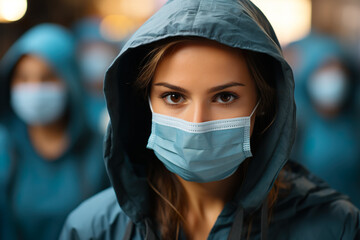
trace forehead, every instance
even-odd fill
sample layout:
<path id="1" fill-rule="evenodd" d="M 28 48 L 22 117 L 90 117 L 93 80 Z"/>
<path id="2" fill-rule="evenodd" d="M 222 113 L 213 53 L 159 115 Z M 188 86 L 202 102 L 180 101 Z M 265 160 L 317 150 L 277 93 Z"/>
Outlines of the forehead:
<path id="1" fill-rule="evenodd" d="M 183 84 L 187 82 L 195 84 L 202 81 L 207 84 L 226 81 L 242 81 L 245 83 L 251 80 L 246 61 L 241 51 L 215 42 L 198 40 L 199 41 L 186 41 L 178 43 L 166 51 L 162 59 L 157 66 L 153 80 L 155 83 L 160 81 L 171 82 L 175 84 Z"/>
<path id="2" fill-rule="evenodd" d="M 24 70 L 32 71 L 37 70 L 43 70 L 43 71 L 47 70 L 51 70 L 51 68 L 49 64 L 44 60 L 40 57 L 35 55 L 25 55 L 21 57 L 17 63 L 14 68 L 15 71 Z"/>
<path id="3" fill-rule="evenodd" d="M 200 62 L 196 65 L 200 67 L 209 63 L 216 63 L 220 64 L 226 61 L 227 63 L 236 62 L 244 58 L 243 57 L 240 49 L 236 49 L 213 41 L 207 40 L 184 40 L 176 43 L 171 47 L 166 50 L 164 54 L 163 61 L 171 58 L 173 62 L 177 61 L 181 62 L 182 59 L 185 62 L 192 59 L 194 62 L 198 59 L 206 59 L 207 61 Z"/>

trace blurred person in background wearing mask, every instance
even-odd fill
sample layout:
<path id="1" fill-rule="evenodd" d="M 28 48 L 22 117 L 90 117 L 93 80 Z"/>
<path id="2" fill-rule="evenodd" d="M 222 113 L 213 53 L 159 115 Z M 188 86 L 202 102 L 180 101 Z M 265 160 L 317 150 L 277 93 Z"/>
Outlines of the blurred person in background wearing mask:
<path id="1" fill-rule="evenodd" d="M 293 158 L 307 166 L 311 171 L 325 180 L 334 188 L 350 196 L 355 205 L 360 206 L 360 147 L 359 118 L 356 105 L 358 83 L 357 75 L 350 59 L 337 41 L 330 37 L 313 32 L 305 38 L 290 45 L 286 51 L 292 53 L 290 62 L 294 70 L 295 86 L 295 97 L 297 105 L 298 121 L 296 143 L 293 150 Z"/>
<path id="2" fill-rule="evenodd" d="M 74 24 L 73 30 L 77 41 L 77 55 L 80 66 L 81 79 L 83 80 L 86 91 L 85 97 L 87 118 L 89 121 L 91 127 L 102 134 L 105 133 L 109 118 L 105 102 L 103 91 L 103 82 L 106 70 L 118 53 L 120 48 L 118 43 L 111 42 L 103 37 L 100 30 L 101 19 L 94 17 L 89 17 L 80 20 Z"/>
<path id="3" fill-rule="evenodd" d="M 83 200 L 108 186 L 108 181 L 102 158 L 102 137 L 89 129 L 84 121 L 81 84 L 79 80 L 75 56 L 75 42 L 70 32 L 59 26 L 52 24 L 42 24 L 33 28 L 23 35 L 9 50 L 0 63 L 0 89 L 1 93 L 0 118 L 0 194 L 1 198 L 0 215 L 0 238 L 9 240 L 14 239 L 57 239 L 59 232 L 68 213 Z"/>

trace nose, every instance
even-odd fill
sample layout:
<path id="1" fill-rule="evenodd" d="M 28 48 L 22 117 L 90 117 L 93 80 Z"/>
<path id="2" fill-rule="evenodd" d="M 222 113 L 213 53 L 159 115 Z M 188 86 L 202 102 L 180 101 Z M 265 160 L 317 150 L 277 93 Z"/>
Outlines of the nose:
<path id="1" fill-rule="evenodd" d="M 194 101 L 188 109 L 186 115 L 186 119 L 184 120 L 196 123 L 202 123 L 200 122 L 210 121 L 211 116 L 210 115 L 210 110 L 209 105 L 208 107 L 206 103 L 199 101 Z"/>

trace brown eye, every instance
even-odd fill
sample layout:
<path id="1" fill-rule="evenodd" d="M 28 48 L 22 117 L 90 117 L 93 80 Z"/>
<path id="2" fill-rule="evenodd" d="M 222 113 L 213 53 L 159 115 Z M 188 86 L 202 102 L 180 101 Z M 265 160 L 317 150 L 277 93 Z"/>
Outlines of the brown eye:
<path id="1" fill-rule="evenodd" d="M 218 94 L 215 98 L 215 102 L 217 102 L 223 104 L 230 103 L 237 99 L 238 97 L 235 95 L 231 93 L 223 92 L 225 93 L 222 93 Z"/>
<path id="2" fill-rule="evenodd" d="M 182 95 L 178 93 L 169 93 L 163 97 L 166 103 L 173 105 L 178 104 L 179 104 L 184 101 L 184 99 Z"/>
<path id="3" fill-rule="evenodd" d="M 220 100 L 223 102 L 227 102 L 231 100 L 232 96 L 228 95 L 222 95 L 221 97 L 220 95 Z"/>

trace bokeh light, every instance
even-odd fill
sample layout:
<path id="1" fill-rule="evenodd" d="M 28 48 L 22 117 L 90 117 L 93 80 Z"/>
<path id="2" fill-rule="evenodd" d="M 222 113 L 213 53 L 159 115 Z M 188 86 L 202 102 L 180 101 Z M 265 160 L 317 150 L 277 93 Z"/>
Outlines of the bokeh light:
<path id="1" fill-rule="evenodd" d="M 271 23 L 278 37 L 281 44 L 284 45 L 301 38 L 308 34 L 311 29 L 311 0 L 274 0 L 270 1 L 266 0 L 252 0 L 263 12 Z"/>
<path id="2" fill-rule="evenodd" d="M 20 19 L 25 15 L 27 8 L 27 1 L 25 0 L 0 0 L 0 22 L 9 22 L 16 21 Z"/>
<path id="3" fill-rule="evenodd" d="M 126 37 L 135 29 L 136 25 L 134 21 L 132 19 L 125 15 L 107 15 L 102 21 L 100 25 L 100 29 L 102 36 L 106 39 L 110 41 L 119 41 L 125 38 Z"/>
<path id="4" fill-rule="evenodd" d="M 151 16 L 154 12 L 156 8 L 155 2 L 152 0 L 130 0 L 132 1 L 127 0 L 123 0 L 119 2 L 120 7 L 124 13 L 126 13 L 131 16 L 135 18 L 147 18 Z"/>

